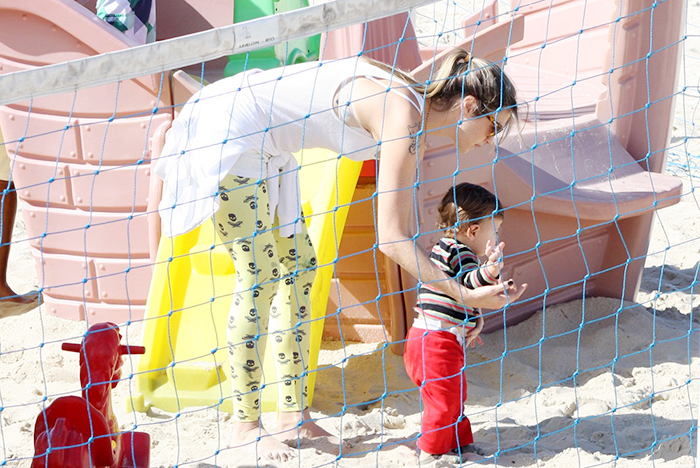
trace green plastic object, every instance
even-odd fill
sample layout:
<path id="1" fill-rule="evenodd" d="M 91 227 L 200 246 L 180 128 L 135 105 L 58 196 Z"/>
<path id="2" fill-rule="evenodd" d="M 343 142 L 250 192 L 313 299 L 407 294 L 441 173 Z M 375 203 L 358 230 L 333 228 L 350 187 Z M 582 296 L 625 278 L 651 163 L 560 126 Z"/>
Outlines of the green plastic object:
<path id="1" fill-rule="evenodd" d="M 224 71 L 224 77 L 232 76 L 242 71 L 257 68 L 267 70 L 285 65 L 318 60 L 320 47 L 320 34 L 306 38 L 297 39 L 284 43 L 246 53 L 228 56 L 228 63 Z M 308 6 L 308 0 L 236 0 L 234 4 L 234 22 L 239 23 L 253 19 L 302 8 Z"/>

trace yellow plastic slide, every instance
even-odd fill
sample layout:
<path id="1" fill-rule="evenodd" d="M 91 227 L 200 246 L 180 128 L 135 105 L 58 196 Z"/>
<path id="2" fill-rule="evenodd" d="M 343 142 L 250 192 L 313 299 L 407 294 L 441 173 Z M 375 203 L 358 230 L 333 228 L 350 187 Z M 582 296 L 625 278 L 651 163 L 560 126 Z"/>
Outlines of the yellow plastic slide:
<path id="1" fill-rule="evenodd" d="M 143 342 L 147 353 L 139 359 L 136 378 L 136 392 L 132 401 L 133 409 L 144 412 L 151 406 L 175 413 L 192 406 L 218 406 L 221 410 L 232 412 L 226 332 L 226 326 L 234 283 L 234 265 L 214 230 L 212 223 L 208 222 L 192 232 L 173 238 L 161 237 L 144 319 Z M 306 150 L 297 156 L 301 165 L 300 184 L 309 233 L 316 249 L 319 268 L 312 290 L 312 335 L 309 382 L 309 406 L 312 402 L 316 368 L 333 268 L 349 208 L 362 165 L 325 150 Z M 277 383 L 271 349 L 268 345 L 264 365 L 263 412 L 277 411 Z"/>

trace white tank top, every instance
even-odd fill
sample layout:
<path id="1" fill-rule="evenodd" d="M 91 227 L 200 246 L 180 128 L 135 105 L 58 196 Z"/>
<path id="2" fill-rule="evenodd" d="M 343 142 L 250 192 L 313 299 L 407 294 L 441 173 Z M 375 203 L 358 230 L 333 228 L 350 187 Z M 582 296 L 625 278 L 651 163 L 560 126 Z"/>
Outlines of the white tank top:
<path id="1" fill-rule="evenodd" d="M 219 206 L 217 192 L 221 181 L 227 173 L 262 179 L 278 175 L 279 184 L 268 182 L 271 221 L 279 217 L 281 235 L 287 236 L 299 231 L 301 225 L 297 174 L 298 165 L 292 154 L 304 148 L 325 148 L 356 161 L 373 160 L 379 153 L 379 145 L 365 129 L 345 124 L 355 119 L 345 113 L 353 108 L 341 100 L 337 108 L 334 100 L 342 86 L 341 96 L 348 95 L 357 77 L 386 80 L 392 83 L 392 91 L 412 102 L 418 111 L 422 112 L 423 98 L 405 83 L 381 69 L 356 57 L 336 61 L 304 63 L 266 71 L 252 70 L 210 84 L 193 96 L 183 108 L 168 134 L 155 171 L 164 181 L 163 195 L 159 207 L 164 235 L 172 237 L 192 230 L 216 212 Z M 406 86 L 414 96 L 415 102 L 395 89 Z"/>

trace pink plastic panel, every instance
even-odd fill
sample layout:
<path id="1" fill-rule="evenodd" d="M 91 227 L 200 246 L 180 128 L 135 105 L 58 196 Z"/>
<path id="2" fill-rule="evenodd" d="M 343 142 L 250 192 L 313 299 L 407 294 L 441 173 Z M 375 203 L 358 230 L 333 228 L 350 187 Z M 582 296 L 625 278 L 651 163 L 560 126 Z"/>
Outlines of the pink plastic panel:
<path id="1" fill-rule="evenodd" d="M 518 13 L 526 15 L 528 27 L 523 40 L 517 44 L 517 49 L 524 49 L 543 50 L 542 45 L 545 41 L 553 43 L 562 38 L 571 37 L 581 39 L 581 36 L 593 33 L 597 34 L 602 30 L 607 30 L 616 11 L 615 2 L 608 0 L 560 0 L 544 2 L 531 2 L 525 6 L 520 0 L 514 0 L 513 8 L 518 7 Z M 587 54 L 585 50 L 581 50 L 581 55 L 596 55 L 594 54 Z"/>
<path id="2" fill-rule="evenodd" d="M 86 300 L 94 300 L 97 296 L 97 285 L 95 281 L 95 270 L 93 262 L 76 256 L 41 253 L 36 250 L 32 252 L 37 264 L 37 274 L 44 286 L 43 292 L 55 298 L 66 299 L 84 298 Z"/>
<path id="3" fill-rule="evenodd" d="M 609 0 L 559 0 L 552 2 L 543 2 L 524 5 L 513 2 L 513 8 L 519 6 L 518 12 L 527 15 L 523 39 L 511 47 L 506 71 L 516 84 L 520 100 L 529 103 L 527 111 L 529 121 L 535 118 L 539 120 L 572 118 L 594 113 L 596 106 L 606 91 L 603 75 L 606 52 L 610 49 L 609 30 L 616 6 Z"/>
<path id="4" fill-rule="evenodd" d="M 116 30 L 75 2 L 64 1 L 39 1 L 3 0 L 0 22 L 0 30 L 4 30 L 0 55 L 6 55 L 5 50 L 11 50 L 14 57 L 27 64 L 38 65 L 73 60 L 98 53 L 94 44 L 100 44 L 100 52 L 112 51 L 135 45 Z M 40 37 L 45 39 L 28 42 L 26 37 Z"/>
<path id="5" fill-rule="evenodd" d="M 498 12 L 498 4 L 497 0 L 495 0 L 484 6 L 481 10 L 476 12 L 471 15 L 465 16 L 462 20 L 462 30 L 459 34 L 459 36 L 466 38 L 473 36 L 484 29 L 493 25 L 496 23 Z"/>
<path id="6" fill-rule="evenodd" d="M 13 156 L 17 150 L 21 155 L 43 160 L 54 161 L 74 162 L 82 160 L 77 121 L 65 115 L 61 116 L 48 115 L 37 112 L 28 113 L 22 110 L 5 107 L 0 107 L 0 126 L 3 130 L 3 135 L 6 139 L 8 155 Z"/>
<path id="7" fill-rule="evenodd" d="M 83 302 L 89 306 L 101 304 L 114 305 L 116 309 L 121 305 L 131 304 L 136 305 L 145 305 L 152 269 L 150 261 L 146 259 L 134 259 L 82 258 L 73 255 L 51 254 L 34 251 L 33 254 L 37 263 L 37 271 L 44 285 L 43 292 L 55 299 Z"/>
<path id="8" fill-rule="evenodd" d="M 479 30 L 476 34 L 465 38 L 456 45 L 461 47 L 477 56 L 493 62 L 502 62 L 507 49 L 510 45 L 519 41 L 523 34 L 524 20 L 523 15 L 515 15 L 507 21 L 500 22 Z M 439 67 L 450 48 L 430 50 L 428 54 L 424 54 L 424 62 L 412 71 L 413 76 L 420 80 L 428 80 L 435 69 Z"/>
<path id="9" fill-rule="evenodd" d="M 67 208 L 72 207 L 72 198 L 68 164 L 44 161 L 17 156 L 13 161 L 12 176 L 19 197 L 25 202 L 40 207 L 46 207 L 47 203 L 52 206 Z"/>
<path id="10" fill-rule="evenodd" d="M 422 60 L 418 51 L 418 45 L 413 27 L 407 18 L 407 14 L 403 13 L 364 24 L 348 27 L 323 34 L 321 40 L 321 55 L 323 59 L 341 58 L 355 55 L 364 50 L 368 56 L 406 71 L 409 71 L 421 64 Z M 404 37 L 401 43 L 397 42 Z"/>
<path id="11" fill-rule="evenodd" d="M 462 38 L 468 40 L 477 34 L 492 26 L 497 23 L 498 7 L 498 2 L 495 0 L 489 4 L 483 6 L 481 10 L 462 18 L 461 23 L 462 27 L 462 31 L 457 32 L 457 36 Z M 451 45 L 438 44 L 436 47 L 425 48 L 421 47 L 419 51 L 422 61 L 430 61 L 436 55 L 452 48 Z"/>
<path id="12" fill-rule="evenodd" d="M 71 182 L 73 197 L 76 207 L 85 211 L 122 212 L 122 216 L 126 216 L 130 211 L 144 212 L 148 203 L 149 186 L 151 171 L 150 164 L 137 164 L 117 167 L 104 167 L 99 169 L 94 166 L 70 166 Z"/>
<path id="13" fill-rule="evenodd" d="M 508 76 L 516 83 L 519 101 L 529 103 L 523 110 L 522 120 L 529 121 L 536 121 L 568 119 L 570 123 L 572 119 L 593 114 L 599 101 L 607 90 L 598 79 L 590 79 L 578 82 L 572 87 L 573 78 L 553 70 L 539 70 L 535 67 L 509 63 L 507 67 Z"/>
<path id="14" fill-rule="evenodd" d="M 669 98 L 678 92 L 676 85 L 679 74 L 679 63 L 684 42 L 682 38 L 685 31 L 685 9 L 688 2 L 681 0 L 668 0 L 664 2 L 649 0 L 618 0 L 614 23 L 615 27 L 610 30 L 610 46 L 605 62 L 605 71 L 613 70 L 611 74 L 606 74 L 603 78 L 609 89 L 605 100 L 600 103 L 597 112 L 601 121 L 606 122 L 613 118 L 611 126 L 621 143 L 636 160 L 646 160 L 641 163 L 651 171 L 660 172 L 664 170 L 668 145 L 671 135 L 674 100 Z"/>
<path id="15" fill-rule="evenodd" d="M 596 81 L 601 81 L 601 77 L 603 62 L 600 57 L 585 51 L 598 50 L 603 56 L 610 46 L 608 38 L 608 26 L 604 25 L 586 31 L 581 34 L 570 32 L 567 36 L 541 38 L 541 42 L 530 46 L 520 43 L 511 51 L 512 63 L 528 65 L 558 72 L 582 80 L 594 77 Z M 541 27 L 544 25 L 535 25 L 532 27 Z M 527 31 L 531 26 L 529 21 Z"/>
<path id="16" fill-rule="evenodd" d="M 156 133 L 160 127 L 168 127 L 172 118 L 169 113 L 151 114 L 141 117 L 119 118 L 110 121 L 105 119 L 73 118 L 43 114 L 37 111 L 28 112 L 5 107 L 0 109 L 0 125 L 6 140 L 6 149 L 11 156 L 17 151 L 24 156 L 52 161 L 79 162 L 107 165 L 125 164 L 150 158 L 150 136 Z"/>
<path id="17" fill-rule="evenodd" d="M 152 265 L 149 259 L 96 259 L 92 259 L 97 275 L 96 281 L 99 294 L 99 298 L 102 302 L 111 303 L 139 305 L 145 305 L 152 273 Z"/>
<path id="18" fill-rule="evenodd" d="M 85 320 L 85 306 L 82 301 L 74 300 L 64 300 L 55 298 L 46 292 L 42 298 L 44 303 L 45 309 L 49 314 L 59 317 L 75 320 Z"/>
<path id="19" fill-rule="evenodd" d="M 171 118 L 170 114 L 161 114 L 153 116 L 149 112 L 146 116 L 115 119 L 111 121 L 102 119 L 96 120 L 82 118 L 78 120 L 84 160 L 88 163 L 107 165 L 126 164 L 150 157 L 150 147 L 149 138 L 161 125 L 169 126 Z"/>
<path id="20" fill-rule="evenodd" d="M 77 320 L 84 320 L 90 324 L 109 321 L 117 323 L 124 323 L 128 321 L 139 320 L 144 316 L 145 310 L 145 305 L 123 305 L 100 303 L 89 303 L 78 300 L 67 300 L 55 298 L 48 294 L 44 294 L 44 300 L 46 311 L 50 314 L 55 316 Z"/>
<path id="21" fill-rule="evenodd" d="M 135 214 L 131 220 L 126 213 L 91 213 L 80 210 L 46 209 L 27 205 L 24 209 L 25 222 L 32 247 L 53 253 L 67 253 L 83 256 L 88 252 L 94 254 L 99 252 L 100 256 L 117 257 L 147 258 L 149 254 L 147 232 L 147 216 L 143 214 Z"/>

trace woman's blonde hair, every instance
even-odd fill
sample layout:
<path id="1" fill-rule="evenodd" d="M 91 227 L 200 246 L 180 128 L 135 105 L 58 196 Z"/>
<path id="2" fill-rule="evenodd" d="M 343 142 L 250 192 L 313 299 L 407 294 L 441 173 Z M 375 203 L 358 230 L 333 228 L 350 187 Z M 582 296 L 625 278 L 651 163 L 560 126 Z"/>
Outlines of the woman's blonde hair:
<path id="1" fill-rule="evenodd" d="M 477 108 L 473 110 L 476 116 L 494 114 L 494 119 L 497 112 L 507 112 L 511 117 L 508 122 L 508 127 L 518 122 L 518 109 L 515 86 L 499 65 L 471 56 L 470 52 L 456 46 L 444 59 L 441 65 L 428 82 L 420 82 L 407 73 L 382 63 L 369 59 L 372 63 L 409 84 L 414 90 L 430 99 L 432 107 L 439 110 L 446 110 L 467 96 L 473 96 L 477 102 Z"/>

